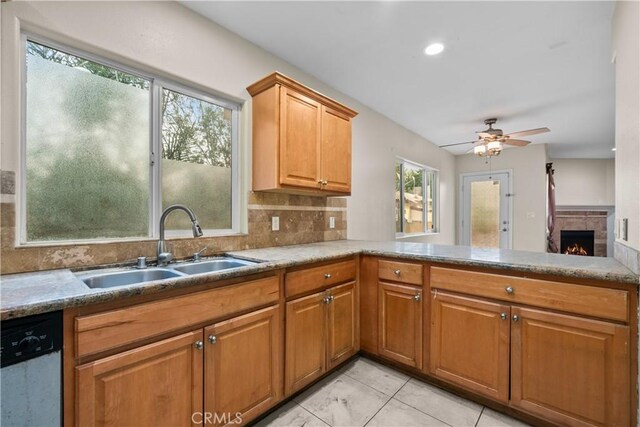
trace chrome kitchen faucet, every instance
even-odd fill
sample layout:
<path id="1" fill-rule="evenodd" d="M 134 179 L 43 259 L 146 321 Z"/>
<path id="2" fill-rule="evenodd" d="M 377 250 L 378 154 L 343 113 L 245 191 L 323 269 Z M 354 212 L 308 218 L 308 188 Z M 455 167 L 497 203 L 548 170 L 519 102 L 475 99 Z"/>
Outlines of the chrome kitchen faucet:
<path id="1" fill-rule="evenodd" d="M 157 247 L 157 260 L 158 266 L 165 266 L 173 260 L 173 255 L 166 249 L 165 240 L 165 221 L 168 214 L 175 210 L 182 210 L 188 214 L 192 223 L 193 237 L 201 237 L 203 233 L 195 215 L 190 209 L 183 205 L 176 204 L 168 207 L 164 210 L 160 218 L 159 227 L 159 239 Z"/>

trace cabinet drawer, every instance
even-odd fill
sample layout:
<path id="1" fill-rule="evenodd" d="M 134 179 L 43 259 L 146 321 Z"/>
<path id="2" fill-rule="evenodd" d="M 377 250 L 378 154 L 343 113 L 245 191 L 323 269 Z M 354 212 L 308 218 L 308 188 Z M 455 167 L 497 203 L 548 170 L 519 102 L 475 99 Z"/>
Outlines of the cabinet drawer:
<path id="1" fill-rule="evenodd" d="M 628 312 L 628 292 L 623 290 L 524 278 L 437 267 L 431 267 L 431 287 L 484 297 L 585 315 L 627 322 L 629 317 Z"/>
<path id="2" fill-rule="evenodd" d="M 75 329 L 77 334 L 76 347 L 76 356 L 80 357 L 104 351 L 147 338 L 207 321 L 227 316 L 239 312 L 277 302 L 279 298 L 279 281 L 276 276 L 261 279 L 158 301 L 141 304 L 125 308 L 92 315 L 80 316 L 75 319 Z"/>
<path id="3" fill-rule="evenodd" d="M 378 269 L 378 275 L 380 279 L 388 280 L 421 286 L 423 283 L 423 267 L 421 264 L 417 264 L 384 260 L 379 260 Z"/>
<path id="4" fill-rule="evenodd" d="M 350 260 L 339 262 L 292 272 L 285 275 L 285 292 L 287 297 L 289 297 L 318 290 L 332 285 L 354 280 L 356 276 L 356 265 L 355 260 Z"/>

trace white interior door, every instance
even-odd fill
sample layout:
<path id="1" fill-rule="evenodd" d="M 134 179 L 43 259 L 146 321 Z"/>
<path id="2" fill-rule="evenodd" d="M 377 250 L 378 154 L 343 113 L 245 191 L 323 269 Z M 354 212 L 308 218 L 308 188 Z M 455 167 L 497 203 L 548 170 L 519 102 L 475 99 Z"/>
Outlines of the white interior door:
<path id="1" fill-rule="evenodd" d="M 510 172 L 467 174 L 462 175 L 461 196 L 461 244 L 471 246 L 507 249 L 511 249 L 511 232 L 509 199 L 510 195 Z"/>

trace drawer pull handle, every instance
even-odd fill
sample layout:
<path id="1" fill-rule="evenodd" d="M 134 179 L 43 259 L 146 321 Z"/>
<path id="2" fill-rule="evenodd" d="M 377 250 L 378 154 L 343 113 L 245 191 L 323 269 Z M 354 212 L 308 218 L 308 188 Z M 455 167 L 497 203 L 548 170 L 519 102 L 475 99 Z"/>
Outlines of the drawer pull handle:
<path id="1" fill-rule="evenodd" d="M 421 293 L 417 293 L 419 294 L 417 294 L 412 298 L 416 301 L 419 302 L 421 299 Z"/>
<path id="2" fill-rule="evenodd" d="M 394 269 L 394 273 L 396 276 L 400 276 L 401 272 L 401 270 L 400 269 L 396 269 L 395 271 Z"/>
<path id="3" fill-rule="evenodd" d="M 194 347 L 198 350 L 202 350 L 204 346 L 203 342 L 199 340 L 194 343 Z"/>
<path id="4" fill-rule="evenodd" d="M 509 294 L 513 294 L 514 292 L 514 291 L 513 287 L 509 286 L 505 288 L 505 291 Z"/>
<path id="5" fill-rule="evenodd" d="M 208 341 L 212 344 L 216 344 L 217 342 L 217 337 L 214 335 L 209 335 L 208 337 Z"/>
<path id="6" fill-rule="evenodd" d="M 519 321 L 520 319 L 521 318 L 517 315 L 513 315 L 513 317 L 512 318 L 514 323 Z"/>
<path id="7" fill-rule="evenodd" d="M 509 316 L 505 313 L 501 313 L 500 316 L 501 320 L 506 320 L 508 317 Z"/>
<path id="8" fill-rule="evenodd" d="M 333 276 L 331 274 L 327 273 L 325 273 L 324 276 L 325 279 L 329 279 Z"/>

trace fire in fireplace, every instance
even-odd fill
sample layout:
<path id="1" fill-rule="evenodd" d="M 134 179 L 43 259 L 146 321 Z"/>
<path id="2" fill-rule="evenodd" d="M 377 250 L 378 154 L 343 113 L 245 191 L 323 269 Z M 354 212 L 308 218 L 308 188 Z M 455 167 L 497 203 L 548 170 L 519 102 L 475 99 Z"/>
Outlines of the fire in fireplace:
<path id="1" fill-rule="evenodd" d="M 561 230 L 561 244 L 560 253 L 565 254 L 587 256 L 594 256 L 594 230 Z"/>

